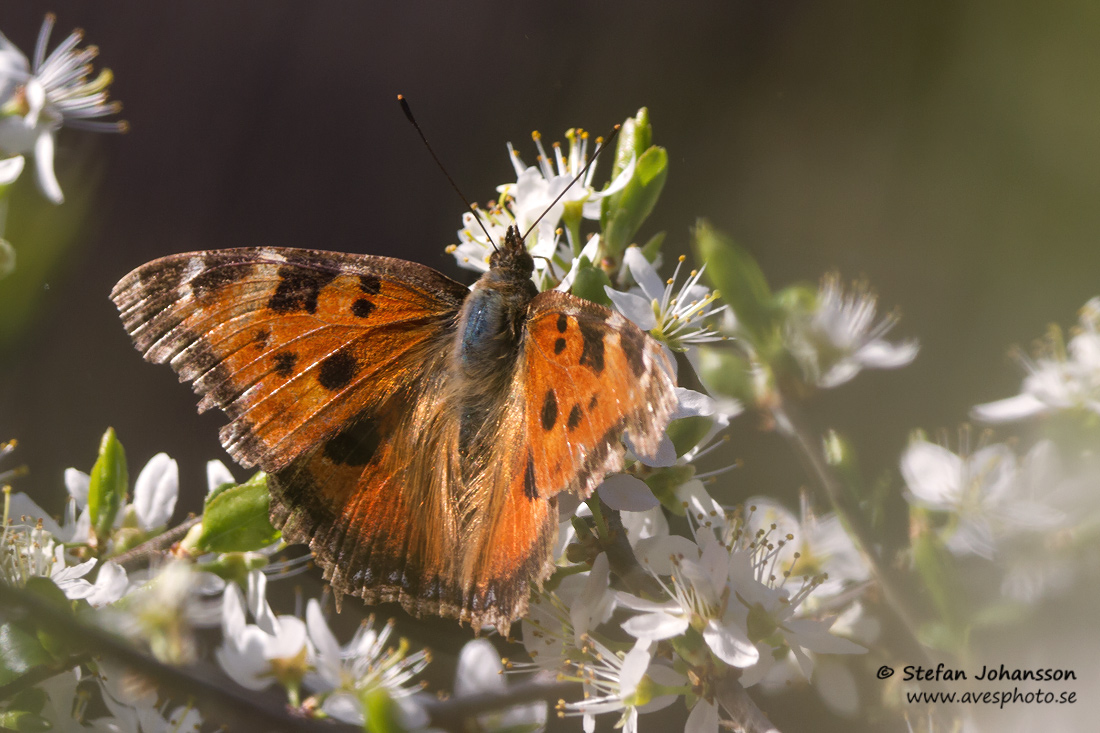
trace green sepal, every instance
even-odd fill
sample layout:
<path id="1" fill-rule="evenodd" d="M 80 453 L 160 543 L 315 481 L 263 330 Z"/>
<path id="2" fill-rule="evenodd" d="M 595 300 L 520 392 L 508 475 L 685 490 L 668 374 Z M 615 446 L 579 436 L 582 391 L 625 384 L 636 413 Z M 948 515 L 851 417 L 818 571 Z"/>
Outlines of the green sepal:
<path id="1" fill-rule="evenodd" d="M 113 429 L 108 427 L 101 440 L 98 457 L 90 473 L 88 504 L 91 523 L 97 538 L 101 544 L 105 542 L 110 532 L 117 514 L 124 502 L 128 484 L 128 475 L 124 450 Z"/>
<path id="2" fill-rule="evenodd" d="M 692 464 L 685 464 L 656 469 L 653 473 L 642 478 L 665 509 L 676 516 L 685 516 L 685 511 L 682 500 L 676 495 L 676 490 L 694 477 L 696 470 Z"/>
<path id="3" fill-rule="evenodd" d="M 52 723 L 34 712 L 18 709 L 13 704 L 12 709 L 0 713 L 0 730 L 8 730 L 20 733 L 42 733 L 53 729 Z"/>
<path id="4" fill-rule="evenodd" d="M 606 293 L 605 287 L 611 287 L 611 282 L 607 274 L 601 269 L 595 266 L 585 257 L 581 257 L 578 266 L 578 270 L 570 291 L 573 294 L 606 307 L 611 307 L 612 303 Z"/>
<path id="5" fill-rule="evenodd" d="M 269 545 L 279 539 L 281 533 L 271 525 L 269 518 L 270 497 L 267 486 L 267 475 L 259 472 L 243 484 L 221 488 L 206 500 L 202 522 L 202 531 L 198 543 L 198 550 L 224 553 L 254 551 Z"/>
<path id="6" fill-rule="evenodd" d="M 629 118 L 623 123 L 616 146 L 616 156 L 612 172 L 612 180 L 624 170 L 632 157 L 636 159 L 633 176 L 624 188 L 603 200 L 601 206 L 602 249 L 606 254 L 617 260 L 654 207 L 667 178 L 668 157 L 666 149 L 651 145 L 652 131 L 647 108 L 641 108 L 635 117 Z"/>
<path id="7" fill-rule="evenodd" d="M 667 233 L 662 231 L 653 235 L 641 248 L 643 256 L 651 263 L 655 260 L 659 253 L 661 247 L 666 239 Z"/>
<path id="8" fill-rule="evenodd" d="M 604 201 L 614 201 L 607 208 L 606 223 L 602 231 L 601 244 L 605 253 L 618 260 L 656 204 L 667 178 L 668 154 L 664 148 L 652 147 L 637 160 L 633 177 L 623 189 Z"/>
<path id="9" fill-rule="evenodd" d="M 365 693 L 362 697 L 361 701 L 364 713 L 363 730 L 367 733 L 405 733 L 406 729 L 401 723 L 400 709 L 385 689 L 375 688 Z"/>
<path id="10" fill-rule="evenodd" d="M 758 264 L 751 254 L 714 228 L 705 220 L 700 219 L 693 231 L 693 244 L 698 262 L 706 263 L 705 275 L 732 309 L 737 317 L 739 326 L 758 350 L 768 352 L 776 330 L 778 319 L 778 305 Z"/>
<path id="11" fill-rule="evenodd" d="M 677 456 L 682 456 L 697 445 L 709 432 L 714 422 L 712 418 L 705 416 L 692 416 L 671 421 L 666 429 L 666 433 L 673 443 Z"/>
<path id="12" fill-rule="evenodd" d="M 253 552 L 225 552 L 211 562 L 201 563 L 196 566 L 199 570 L 212 573 L 226 580 L 238 583 L 242 588 L 246 586 L 248 573 L 253 570 L 263 568 L 268 564 L 268 560 L 264 555 Z"/>
<path id="13" fill-rule="evenodd" d="M 701 380 L 710 393 L 730 397 L 749 405 L 755 404 L 756 398 L 752 367 L 748 360 L 727 348 L 718 348 L 704 344 L 697 347 L 698 365 L 698 372 Z"/>

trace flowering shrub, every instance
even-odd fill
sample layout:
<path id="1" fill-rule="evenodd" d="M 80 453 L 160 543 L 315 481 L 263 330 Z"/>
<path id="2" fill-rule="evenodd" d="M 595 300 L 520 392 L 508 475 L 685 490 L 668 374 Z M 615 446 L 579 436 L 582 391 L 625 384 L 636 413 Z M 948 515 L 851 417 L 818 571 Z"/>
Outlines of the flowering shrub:
<path id="1" fill-rule="evenodd" d="M 554 575 L 534 596 L 508 660 L 483 638 L 464 646 L 449 699 L 426 692 L 420 676 L 433 659 L 372 617 L 343 645 L 328 626 L 324 600 L 310 598 L 293 613 L 276 613 L 267 599 L 267 585 L 308 569 L 308 555 L 284 560 L 285 544 L 269 522 L 267 486 L 262 472 L 239 484 L 223 464 L 211 461 L 203 514 L 173 525 L 179 483 L 177 463 L 162 453 L 150 458 L 131 485 L 123 446 L 108 428 L 90 472 L 66 472 L 67 505 L 60 524 L 12 486 L 17 471 L 0 473 L 4 488 L 0 556 L 0 727 L 17 730 L 212 730 L 227 722 L 224 697 L 215 711 L 203 705 L 219 689 L 278 692 L 276 698 L 234 697 L 242 712 L 288 728 L 316 719 L 382 732 L 462 725 L 473 731 L 535 731 L 546 726 L 550 710 L 592 732 L 600 715 L 629 732 L 644 728 L 647 713 L 677 705 L 688 731 L 774 730 L 757 703 L 778 689 L 810 684 L 833 711 L 857 721 L 905 718 L 911 730 L 956 730 L 970 723 L 967 710 L 904 705 L 897 681 L 870 695 L 864 683 L 878 666 L 970 657 L 973 632 L 990 623 L 1025 625 L 1039 600 L 1071 593 L 1084 577 L 1086 551 L 1095 553 L 1100 490 L 1094 445 L 1100 408 L 1100 298 L 1088 302 L 1067 345 L 1055 329 L 1039 356 L 1023 359 L 1027 373 L 1020 395 L 973 408 L 974 421 L 1012 424 L 1047 419 L 1015 439 L 995 443 L 964 428 L 953 447 L 916 431 L 885 490 L 865 482 L 845 436 L 811 427 L 797 407 L 813 393 L 851 382 L 862 370 L 903 368 L 919 354 L 916 340 L 888 341 L 897 317 L 876 318 L 877 298 L 864 284 L 848 288 L 832 273 L 815 288 L 798 283 L 775 293 L 752 257 L 703 220 L 691 232 L 696 269 L 683 256 L 667 267 L 663 233 L 635 243 L 667 180 L 668 153 L 653 143 L 649 113 L 644 109 L 624 122 L 614 148 L 586 168 L 600 142 L 575 129 L 549 151 L 536 133 L 536 166 L 508 144 L 516 180 L 499 186 L 495 203 L 464 215 L 452 253 L 461 267 L 480 272 L 509 225 L 526 232 L 539 290 L 560 289 L 615 308 L 662 344 L 680 374 L 679 405 L 656 453 L 636 456 L 581 503 L 563 503 Z M 53 136 L 62 124 L 118 131 L 122 124 L 91 121 L 117 110 L 107 99 L 108 71 L 89 81 L 91 51 L 74 34 L 46 56 L 52 17 L 45 24 L 32 62 L 0 35 L 0 185 L 14 182 L 31 152 L 41 192 L 57 204 L 63 199 L 53 172 Z M 747 411 L 785 439 L 808 473 L 798 513 L 766 495 L 732 505 L 719 478 L 735 467 L 723 430 Z M 910 532 L 902 543 L 881 519 L 890 495 L 908 501 Z M 205 658 L 208 673 L 198 680 L 173 674 Z M 217 637 L 214 645 L 200 644 L 198 632 Z"/>

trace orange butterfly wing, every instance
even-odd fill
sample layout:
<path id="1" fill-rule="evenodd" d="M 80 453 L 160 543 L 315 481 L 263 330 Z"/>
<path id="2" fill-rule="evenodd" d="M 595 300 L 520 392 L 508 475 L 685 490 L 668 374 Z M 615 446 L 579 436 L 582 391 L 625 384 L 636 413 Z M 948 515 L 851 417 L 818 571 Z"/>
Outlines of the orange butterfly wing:
<path id="1" fill-rule="evenodd" d="M 464 571 L 476 607 L 499 606 L 503 615 L 517 616 L 526 609 L 530 578 L 540 583 L 553 570 L 550 553 L 557 535 L 556 493 L 569 489 L 587 497 L 607 474 L 623 468 L 622 434 L 628 429 L 637 448 L 649 452 L 655 450 L 677 400 L 668 362 L 659 344 L 618 313 L 571 295 L 552 291 L 539 294 L 529 305 L 520 361 L 512 386 L 510 399 L 489 464 L 498 468 L 487 474 L 478 530 L 478 552 L 471 555 Z"/>
<path id="2" fill-rule="evenodd" d="M 121 280 L 111 294 L 136 345 L 149 361 L 169 364 L 203 396 L 199 409 L 219 406 L 232 420 L 221 432 L 222 443 L 238 462 L 267 470 L 272 497 L 272 517 L 288 542 L 308 542 L 337 593 L 359 594 L 368 602 L 399 600 L 410 610 L 457 614 L 453 588 L 457 529 L 448 481 L 451 471 L 439 471 L 440 457 L 448 455 L 448 423 L 441 399 L 456 316 L 469 289 L 428 268 L 414 263 L 378 257 L 292 249 L 239 249 L 175 255 L 143 265 Z"/>
<path id="3" fill-rule="evenodd" d="M 306 250 L 245 248 L 175 255 L 145 264 L 122 279 L 111 293 L 128 332 L 148 361 L 168 364 L 202 396 L 200 411 L 219 406 L 232 420 L 220 433 L 223 444 L 234 459 L 245 466 L 259 465 L 270 473 L 284 467 L 307 448 L 333 436 L 359 413 L 410 385 L 426 355 L 439 351 L 439 337 L 446 337 L 468 289 L 427 267 L 387 258 Z"/>

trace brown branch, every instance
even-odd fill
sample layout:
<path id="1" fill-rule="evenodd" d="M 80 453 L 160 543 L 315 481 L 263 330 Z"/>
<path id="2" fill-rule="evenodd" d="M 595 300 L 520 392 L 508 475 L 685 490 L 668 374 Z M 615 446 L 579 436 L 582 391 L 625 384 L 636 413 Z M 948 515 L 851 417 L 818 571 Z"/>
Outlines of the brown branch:
<path id="1" fill-rule="evenodd" d="M 161 534 L 146 541 L 127 551 L 109 559 L 129 571 L 146 566 L 154 559 L 175 543 L 183 539 L 190 529 L 201 522 L 201 517 L 191 517 L 179 525 L 166 531 Z"/>

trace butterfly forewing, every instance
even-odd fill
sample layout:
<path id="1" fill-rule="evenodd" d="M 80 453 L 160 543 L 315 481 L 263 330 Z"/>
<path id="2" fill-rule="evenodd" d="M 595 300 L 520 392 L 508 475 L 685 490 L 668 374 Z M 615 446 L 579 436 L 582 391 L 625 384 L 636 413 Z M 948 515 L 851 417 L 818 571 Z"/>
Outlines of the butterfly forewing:
<path id="1" fill-rule="evenodd" d="M 439 349 L 468 289 L 427 267 L 387 258 L 302 250 L 269 248 L 213 251 L 170 256 L 144 265 L 122 279 L 111 294 L 136 345 L 151 362 L 168 363 L 203 396 L 199 408 L 221 407 L 233 421 L 221 431 L 222 443 L 236 460 L 246 466 L 258 465 L 270 472 L 283 468 L 306 449 L 335 434 L 361 412 L 405 387 L 415 375 L 411 367 Z"/>

